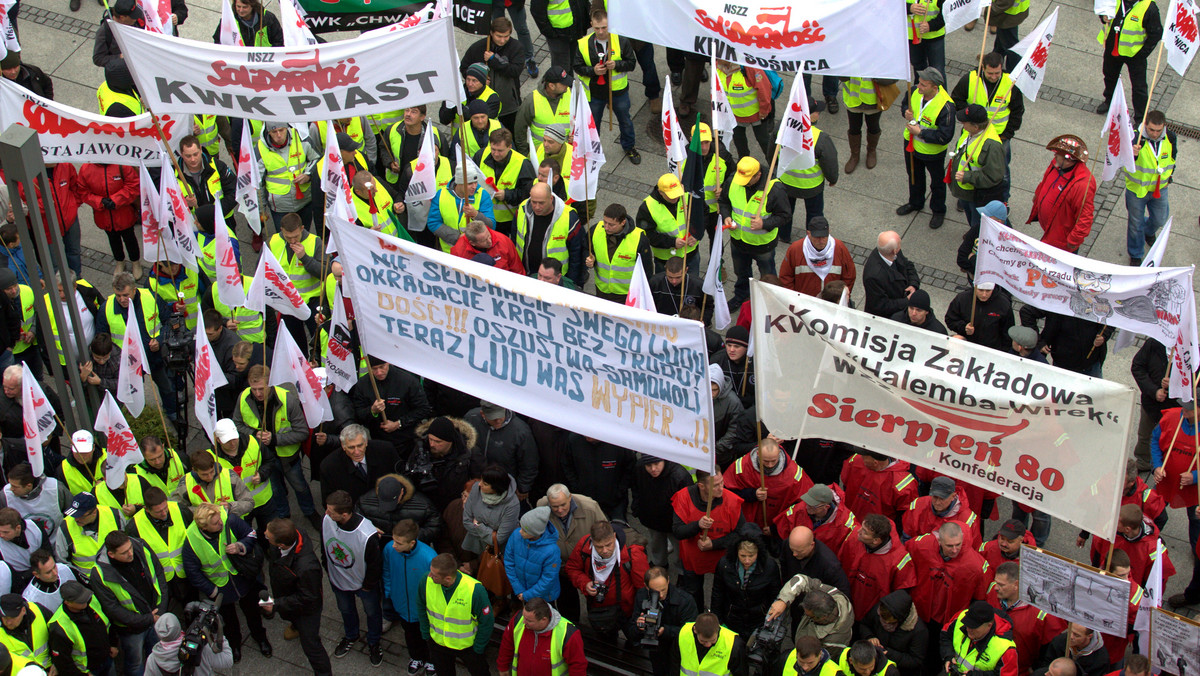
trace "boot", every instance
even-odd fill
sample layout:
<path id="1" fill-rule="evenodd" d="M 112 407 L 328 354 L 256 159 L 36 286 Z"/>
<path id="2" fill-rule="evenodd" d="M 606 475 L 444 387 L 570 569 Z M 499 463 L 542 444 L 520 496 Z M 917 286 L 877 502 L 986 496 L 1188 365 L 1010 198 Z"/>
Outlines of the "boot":
<path id="1" fill-rule="evenodd" d="M 657 115 L 661 114 L 662 110 L 662 98 L 660 97 L 649 101 L 650 110 L 652 114 Z"/>
<path id="2" fill-rule="evenodd" d="M 142 276 L 143 272 L 142 266 L 140 260 L 132 261 L 131 266 L 131 273 L 135 280 L 139 280 Z"/>
<path id="3" fill-rule="evenodd" d="M 862 134 L 850 134 L 848 138 L 850 150 L 850 156 L 844 167 L 844 173 L 848 175 L 854 172 L 859 163 L 860 157 L 860 151 L 862 138 Z"/>
<path id="4" fill-rule="evenodd" d="M 865 161 L 865 165 L 868 170 L 873 169 L 877 163 L 877 155 L 876 150 L 881 134 L 867 134 L 867 149 Z"/>
<path id="5" fill-rule="evenodd" d="M 116 261 L 114 268 L 114 273 L 118 274 L 124 272 L 126 268 L 126 264 L 124 260 L 120 261 Z"/>

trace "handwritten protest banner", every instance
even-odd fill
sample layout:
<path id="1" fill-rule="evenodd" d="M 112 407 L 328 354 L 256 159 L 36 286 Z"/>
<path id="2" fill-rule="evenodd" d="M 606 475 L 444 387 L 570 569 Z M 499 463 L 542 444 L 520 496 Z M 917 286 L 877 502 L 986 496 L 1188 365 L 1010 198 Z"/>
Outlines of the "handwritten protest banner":
<path id="1" fill-rule="evenodd" d="M 581 434 L 708 471 L 714 466 L 711 400 L 703 326 L 697 322 L 642 311 L 453 256 L 358 226 L 343 226 L 334 230 L 361 337 L 369 354 L 443 384 Z"/>
<path id="2" fill-rule="evenodd" d="M 1096 569 L 1034 547 L 1022 545 L 1020 559 L 1020 597 L 1032 606 L 1070 622 L 1075 622 L 1105 634 L 1124 636 L 1128 620 L 1130 589 L 1130 580 L 1106 574 Z"/>
<path id="3" fill-rule="evenodd" d="M 770 285 L 754 282 L 751 291 L 758 414 L 776 436 L 837 440 L 908 461 L 998 493 L 1100 535 L 1114 532 L 1136 394 L 1130 387 L 1062 370 Z"/>
<path id="4" fill-rule="evenodd" d="M 1155 609 L 1151 619 L 1150 644 L 1150 658 L 1153 673 L 1175 674 L 1179 676 L 1192 676 L 1200 666 L 1200 623 L 1161 609 Z"/>

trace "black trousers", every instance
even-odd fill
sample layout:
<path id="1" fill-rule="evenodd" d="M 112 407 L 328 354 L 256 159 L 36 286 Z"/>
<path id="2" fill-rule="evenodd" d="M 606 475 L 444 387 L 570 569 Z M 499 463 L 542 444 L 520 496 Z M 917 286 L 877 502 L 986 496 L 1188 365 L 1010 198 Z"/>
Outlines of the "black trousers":
<path id="1" fill-rule="evenodd" d="M 929 178 L 930 192 L 929 204 L 931 212 L 944 214 L 946 210 L 946 185 L 944 181 L 944 175 L 946 155 L 945 151 L 933 156 L 928 156 L 905 151 L 905 167 L 910 177 L 908 204 L 919 209 L 925 206 L 926 174 Z"/>
<path id="2" fill-rule="evenodd" d="M 1112 56 L 1110 48 L 1103 53 L 1102 68 L 1104 84 L 1103 99 L 1106 105 L 1110 102 L 1122 68 L 1127 68 L 1131 89 L 1135 119 L 1141 119 L 1145 110 L 1149 95 L 1147 79 L 1147 59 L 1143 52 L 1131 57 Z"/>
<path id="3" fill-rule="evenodd" d="M 240 607 L 245 618 L 251 637 L 258 641 L 266 640 L 267 636 L 258 602 L 258 593 L 261 588 L 261 584 L 255 583 L 245 595 L 235 603 L 226 603 L 222 605 L 219 612 L 224 623 L 224 632 L 227 639 L 233 641 L 232 645 L 239 646 L 243 643 L 241 625 L 237 613 L 237 607 Z"/>
<path id="4" fill-rule="evenodd" d="M 407 651 L 411 659 L 426 662 L 432 662 L 431 657 L 429 643 L 421 635 L 419 622 L 408 622 L 402 619 L 397 620 L 403 629 Z M 385 608 L 390 605 L 390 602 L 385 603 Z"/>
<path id="5" fill-rule="evenodd" d="M 135 228 L 131 227 L 124 230 L 105 232 L 115 261 L 121 262 L 126 260 L 126 251 L 130 261 L 140 261 L 139 243 L 140 239 Z"/>
<path id="6" fill-rule="evenodd" d="M 299 633 L 299 640 L 301 647 L 313 670 L 315 676 L 332 676 L 331 664 L 329 656 L 321 640 L 320 633 L 320 622 L 321 616 L 319 612 L 309 615 L 298 616 L 291 618 L 291 624 Z"/>
<path id="7" fill-rule="evenodd" d="M 431 640 L 430 649 L 433 663 L 438 674 L 456 674 L 456 659 L 461 658 L 470 676 L 490 676 L 488 661 L 485 655 L 477 653 L 471 648 L 455 650 L 439 645 Z"/>

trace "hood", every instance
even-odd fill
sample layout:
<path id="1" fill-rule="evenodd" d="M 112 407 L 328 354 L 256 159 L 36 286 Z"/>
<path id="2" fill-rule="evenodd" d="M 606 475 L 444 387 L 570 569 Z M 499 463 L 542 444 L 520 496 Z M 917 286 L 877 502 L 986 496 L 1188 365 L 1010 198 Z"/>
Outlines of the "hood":
<path id="1" fill-rule="evenodd" d="M 165 673 L 178 671 L 181 666 L 178 654 L 183 638 L 179 621 L 173 613 L 167 613 L 158 619 L 154 626 L 159 641 L 154 647 L 152 652 L 161 671 Z"/>
<path id="2" fill-rule="evenodd" d="M 710 383 L 716 383 L 720 388 L 716 399 L 723 398 L 732 393 L 732 382 L 725 374 L 724 369 L 718 364 L 709 364 L 708 372 Z"/>
<path id="3" fill-rule="evenodd" d="M 728 559 L 728 561 L 739 566 L 741 565 L 738 559 L 738 550 L 741 542 L 746 541 L 752 542 L 758 546 L 759 558 L 756 562 L 754 571 L 760 571 L 764 568 L 758 564 L 763 563 L 763 557 L 767 555 L 767 550 L 762 538 L 758 534 L 739 537 L 735 545 L 727 548 L 723 558 Z"/>
<path id="4" fill-rule="evenodd" d="M 1090 641 L 1083 649 L 1079 651 L 1078 655 L 1089 655 L 1100 650 L 1105 650 L 1102 635 L 1100 631 L 1094 631 Z"/>
<path id="5" fill-rule="evenodd" d="M 904 590 L 898 590 L 887 595 L 880 601 L 880 605 L 886 607 L 893 616 L 900 619 L 900 630 L 909 631 L 915 627 L 918 617 L 910 594 Z"/>
<path id="6" fill-rule="evenodd" d="M 475 447 L 477 443 L 477 433 L 474 427 L 463 419 L 454 417 L 446 416 L 448 420 L 452 423 L 460 438 L 454 440 L 454 449 L 451 454 L 458 450 L 460 443 L 465 451 Z M 416 435 L 423 439 L 427 433 L 433 418 L 431 418 L 419 424 L 416 428 Z"/>
<path id="7" fill-rule="evenodd" d="M 543 634 L 547 634 L 553 631 L 554 629 L 562 619 L 561 613 L 555 609 L 553 605 L 548 606 L 551 614 L 550 616 L 549 623 L 544 631 L 538 633 Z"/>
<path id="8" fill-rule="evenodd" d="M 404 495 L 402 499 L 397 502 L 397 507 L 405 504 L 412 499 L 416 492 L 416 489 L 410 479 L 403 475 L 396 473 L 391 473 L 382 476 L 376 483 L 378 486 L 378 481 L 387 478 L 391 478 L 400 482 L 404 490 Z M 378 500 L 377 488 L 375 494 Z"/>

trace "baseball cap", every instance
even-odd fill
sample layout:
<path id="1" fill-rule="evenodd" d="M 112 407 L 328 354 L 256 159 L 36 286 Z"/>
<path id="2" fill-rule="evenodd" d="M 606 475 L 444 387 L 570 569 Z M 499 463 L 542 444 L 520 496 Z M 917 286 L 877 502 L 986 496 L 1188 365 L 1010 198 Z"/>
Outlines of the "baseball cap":
<path id="1" fill-rule="evenodd" d="M 810 113 L 821 113 L 825 111 L 826 105 L 823 100 L 816 100 L 810 96 L 808 98 L 808 104 Z"/>
<path id="2" fill-rule="evenodd" d="M 377 492 L 380 504 L 388 504 L 396 502 L 405 492 L 404 487 L 400 480 L 391 476 L 385 476 L 379 480 L 377 487 Z"/>
<path id="3" fill-rule="evenodd" d="M 225 443 L 239 437 L 235 424 L 230 418 L 222 418 L 216 422 L 214 429 L 214 435 L 219 443 Z"/>
<path id="4" fill-rule="evenodd" d="M 350 135 L 344 132 L 338 132 L 336 136 L 339 150 L 347 152 L 360 150 L 361 144 L 353 139 Z"/>
<path id="5" fill-rule="evenodd" d="M 759 171 L 761 166 L 757 159 L 750 157 L 744 157 L 737 162 L 737 171 L 732 181 L 735 185 L 744 186 L 748 185 L 750 182 Z"/>
<path id="6" fill-rule="evenodd" d="M 72 580 L 64 583 L 60 588 L 60 596 L 65 601 L 85 605 L 89 603 L 93 595 L 91 591 L 77 581 Z"/>
<path id="7" fill-rule="evenodd" d="M 809 235 L 816 237 L 827 237 L 829 234 L 829 224 L 827 220 L 824 216 L 814 216 L 809 221 L 806 228 Z"/>
<path id="8" fill-rule="evenodd" d="M 657 188 L 662 195 L 669 199 L 677 199 L 683 196 L 684 191 L 678 179 L 674 174 L 666 173 L 659 178 L 657 184 Z"/>
<path id="9" fill-rule="evenodd" d="M 553 66 L 548 69 L 543 77 L 543 81 L 547 83 L 570 85 L 573 79 L 572 75 L 565 67 L 559 66 Z"/>
<path id="10" fill-rule="evenodd" d="M 1027 530 L 1025 526 L 1019 521 L 1015 519 L 1008 519 L 1001 527 L 998 534 L 1010 540 L 1023 538 Z"/>
<path id="11" fill-rule="evenodd" d="M 699 126 L 700 141 L 704 142 L 713 140 L 711 129 L 706 123 L 700 123 Z M 696 129 L 694 126 L 691 132 L 693 135 L 696 131 Z"/>
<path id="12" fill-rule="evenodd" d="M 975 124 L 981 124 L 987 121 L 987 110 L 978 104 L 969 104 L 956 114 L 958 122 L 967 122 Z"/>
<path id="13" fill-rule="evenodd" d="M 944 85 L 945 81 L 944 77 L 939 69 L 932 67 L 928 67 L 921 70 L 917 73 L 918 78 L 926 80 L 940 86 Z"/>
<path id="14" fill-rule="evenodd" d="M 64 512 L 64 516 L 75 516 L 85 514 L 97 508 L 97 500 L 94 494 L 89 492 L 76 494 L 69 508 Z"/>
<path id="15" fill-rule="evenodd" d="M 90 453 L 94 451 L 94 439 L 92 433 L 86 430 L 78 430 L 72 436 L 72 450 L 77 453 L 84 454 Z"/>
<path id="16" fill-rule="evenodd" d="M 481 399 L 480 406 L 483 417 L 488 420 L 501 420 L 507 416 L 507 409 L 496 404 Z"/>
<path id="17" fill-rule="evenodd" d="M 994 621 L 994 611 L 985 601 L 974 601 L 970 605 L 962 619 L 963 626 L 968 629 L 975 629 L 984 624 Z"/>
<path id="18" fill-rule="evenodd" d="M 20 594 L 8 593 L 0 597 L 0 612 L 4 617 L 13 618 L 17 617 L 26 605 L 26 601 Z"/>
<path id="19" fill-rule="evenodd" d="M 816 484 L 800 497 L 804 503 L 809 506 L 831 505 L 834 500 L 834 494 L 831 488 L 824 484 Z"/>
<path id="20" fill-rule="evenodd" d="M 956 490 L 956 486 L 955 481 L 947 477 L 940 476 L 934 478 L 931 483 L 929 492 L 930 496 L 943 499 L 953 496 Z"/>

